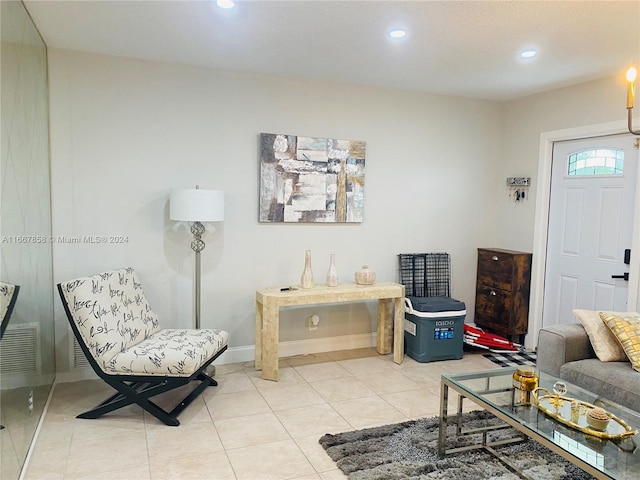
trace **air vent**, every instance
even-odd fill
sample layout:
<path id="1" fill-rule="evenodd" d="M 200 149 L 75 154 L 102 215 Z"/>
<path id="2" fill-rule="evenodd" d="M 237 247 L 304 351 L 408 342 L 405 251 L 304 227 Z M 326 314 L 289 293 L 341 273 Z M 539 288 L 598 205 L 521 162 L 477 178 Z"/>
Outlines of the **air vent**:
<path id="1" fill-rule="evenodd" d="M 1 342 L 0 347 L 0 371 L 3 375 L 16 374 L 39 374 L 41 370 L 40 328 L 39 324 L 34 322 L 21 324 L 8 325 Z"/>
<path id="2" fill-rule="evenodd" d="M 75 336 L 72 336 L 73 340 L 73 364 L 74 368 L 82 368 L 89 367 L 90 365 L 82 349 Z"/>

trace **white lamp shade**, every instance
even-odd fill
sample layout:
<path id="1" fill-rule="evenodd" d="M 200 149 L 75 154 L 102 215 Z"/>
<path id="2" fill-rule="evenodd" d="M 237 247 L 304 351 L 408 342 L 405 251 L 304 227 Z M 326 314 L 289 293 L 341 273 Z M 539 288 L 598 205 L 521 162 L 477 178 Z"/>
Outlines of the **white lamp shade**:
<path id="1" fill-rule="evenodd" d="M 172 189 L 170 196 L 170 219 L 176 221 L 209 222 L 224 221 L 224 192 L 217 190 L 191 189 Z"/>

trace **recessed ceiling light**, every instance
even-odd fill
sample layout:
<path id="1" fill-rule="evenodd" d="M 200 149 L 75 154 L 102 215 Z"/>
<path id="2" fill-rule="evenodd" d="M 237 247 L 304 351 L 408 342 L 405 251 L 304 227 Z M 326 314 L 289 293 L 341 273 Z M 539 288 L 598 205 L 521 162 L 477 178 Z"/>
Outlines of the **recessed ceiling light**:
<path id="1" fill-rule="evenodd" d="M 521 52 L 520 52 L 519 56 L 524 59 L 529 59 L 534 57 L 537 55 L 537 51 L 532 49 L 528 49 Z"/>
<path id="2" fill-rule="evenodd" d="M 406 32 L 404 30 L 400 29 L 394 29 L 396 30 L 392 30 L 389 34 L 390 37 L 397 39 L 402 38 L 406 36 Z"/>
<path id="3" fill-rule="evenodd" d="M 234 7 L 235 7 L 235 1 L 233 0 L 217 0 L 216 3 L 218 7 L 225 9 L 230 9 Z"/>

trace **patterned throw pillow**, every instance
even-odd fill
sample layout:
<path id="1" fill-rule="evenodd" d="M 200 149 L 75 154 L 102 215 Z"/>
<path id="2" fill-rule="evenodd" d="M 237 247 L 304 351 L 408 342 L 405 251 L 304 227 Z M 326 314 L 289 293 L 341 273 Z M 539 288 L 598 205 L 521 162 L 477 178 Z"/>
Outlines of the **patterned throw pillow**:
<path id="1" fill-rule="evenodd" d="M 573 309 L 573 313 L 583 326 L 589 338 L 591 344 L 599 360 L 605 362 L 628 361 L 627 355 L 612 333 L 607 327 L 597 311 L 577 309 Z M 601 312 L 609 315 L 624 316 L 629 312 Z"/>
<path id="2" fill-rule="evenodd" d="M 603 321 L 611 331 L 624 350 L 634 369 L 640 372 L 640 314 L 632 313 L 625 316 L 619 316 L 610 314 L 602 311 L 600 315 Z"/>

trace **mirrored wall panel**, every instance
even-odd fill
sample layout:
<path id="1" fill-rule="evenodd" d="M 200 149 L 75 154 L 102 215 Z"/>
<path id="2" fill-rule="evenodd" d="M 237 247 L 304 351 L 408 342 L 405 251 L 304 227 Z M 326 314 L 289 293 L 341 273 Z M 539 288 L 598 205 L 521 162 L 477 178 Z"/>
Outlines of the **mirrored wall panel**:
<path id="1" fill-rule="evenodd" d="M 18 479 L 55 376 L 52 267 L 51 234 L 50 177 L 48 126 L 48 90 L 46 48 L 21 1 L 0 1 L 1 63 L 1 129 L 0 216 L 0 312 L 2 319 L 2 332 L 0 345 L 0 479 Z"/>

